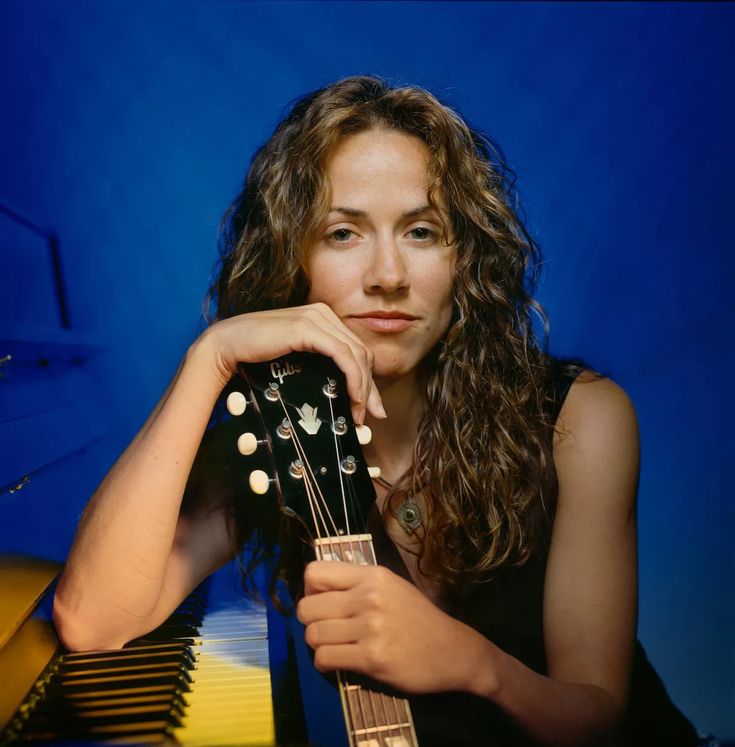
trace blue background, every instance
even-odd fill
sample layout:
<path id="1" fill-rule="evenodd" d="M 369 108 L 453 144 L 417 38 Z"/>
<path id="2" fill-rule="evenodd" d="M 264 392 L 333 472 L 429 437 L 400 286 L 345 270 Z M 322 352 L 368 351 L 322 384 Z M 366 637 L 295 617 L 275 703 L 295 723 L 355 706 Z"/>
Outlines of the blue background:
<path id="1" fill-rule="evenodd" d="M 544 248 L 546 263 L 540 298 L 551 318 L 551 351 L 584 357 L 624 386 L 638 407 L 644 458 L 640 490 L 640 636 L 675 699 L 701 730 L 735 738 L 733 517 L 729 467 L 732 462 L 732 246 L 731 235 L 735 69 L 731 44 L 735 29 L 735 6 L 685 3 L 440 3 L 53 2 L 3 0 L 0 11 L 0 200 L 60 232 L 73 328 L 92 335 L 105 349 L 93 362 L 107 399 L 99 414 L 108 435 L 71 477 L 59 478 L 55 496 L 70 521 L 49 527 L 40 515 L 13 530 L 19 546 L 32 546 L 40 554 L 64 557 L 78 511 L 100 478 L 151 410 L 200 326 L 201 301 L 214 263 L 216 226 L 256 146 L 265 140 L 293 97 L 340 77 L 365 72 L 425 86 L 499 141 L 517 172 L 531 228 Z M 2 246 L 2 323 L 54 324 L 48 270 L 43 253 L 6 229 Z"/>

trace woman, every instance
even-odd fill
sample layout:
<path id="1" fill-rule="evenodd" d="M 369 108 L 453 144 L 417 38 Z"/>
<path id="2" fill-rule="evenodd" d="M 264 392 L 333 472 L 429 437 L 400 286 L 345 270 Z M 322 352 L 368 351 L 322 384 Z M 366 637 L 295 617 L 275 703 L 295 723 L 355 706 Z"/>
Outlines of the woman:
<path id="1" fill-rule="evenodd" d="M 646 730 L 631 713 L 640 706 L 636 679 L 634 708 L 628 705 L 632 662 L 649 675 L 640 653 L 634 658 L 636 611 L 635 499 L 638 470 L 638 439 L 634 411 L 624 392 L 609 380 L 551 360 L 539 348 L 533 336 L 531 288 L 538 250 L 516 213 L 507 170 L 489 142 L 421 88 L 392 89 L 376 78 L 357 77 L 328 86 L 298 102 L 254 160 L 241 194 L 225 216 L 222 269 L 214 288 L 218 319 L 193 343 L 160 404 L 96 492 L 85 513 L 56 596 L 55 617 L 63 641 L 72 649 L 116 647 L 160 624 L 195 585 L 234 554 L 251 532 L 251 519 L 234 511 L 227 480 L 213 476 L 206 442 L 191 470 L 212 410 L 240 362 L 266 361 L 296 350 L 329 355 L 345 373 L 356 422 L 370 425 L 374 435 L 365 455 L 384 475 L 376 486 L 389 569 L 320 562 L 308 564 L 297 612 L 320 670 L 357 670 L 411 695 L 420 744 L 498 743 L 585 744 L 611 740 L 623 723 L 633 738 Z M 678 714 L 658 689 L 664 704 L 654 720 L 674 725 Z M 418 521 L 405 523 L 406 500 L 417 506 Z M 691 731 L 681 722 L 682 744 L 691 743 Z"/>

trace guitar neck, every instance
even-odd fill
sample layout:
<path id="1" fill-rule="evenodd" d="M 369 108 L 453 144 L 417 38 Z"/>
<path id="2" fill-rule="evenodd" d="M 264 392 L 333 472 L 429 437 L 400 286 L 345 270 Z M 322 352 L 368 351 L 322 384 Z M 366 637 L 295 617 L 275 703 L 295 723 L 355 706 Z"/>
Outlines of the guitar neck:
<path id="1" fill-rule="evenodd" d="M 378 684 L 366 680 L 348 672 L 340 672 L 338 676 L 342 706 L 348 733 L 350 747 L 418 747 L 416 735 L 408 701 L 382 690 Z M 349 562 L 358 565 L 377 565 L 371 534 L 355 534 L 321 538 L 314 541 L 316 557 L 320 560 Z"/>

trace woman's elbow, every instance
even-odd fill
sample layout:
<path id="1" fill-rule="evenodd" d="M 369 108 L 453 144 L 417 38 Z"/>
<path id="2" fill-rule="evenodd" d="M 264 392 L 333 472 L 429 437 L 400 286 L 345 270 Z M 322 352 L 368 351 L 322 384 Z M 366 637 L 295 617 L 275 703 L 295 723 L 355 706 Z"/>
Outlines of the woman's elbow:
<path id="1" fill-rule="evenodd" d="M 58 592 L 54 597 L 52 616 L 53 622 L 62 645 L 69 651 L 76 652 L 98 650 L 116 650 L 121 648 L 129 639 L 119 635 L 107 634 L 89 620 L 84 620 L 81 615 L 70 610 L 63 597 Z"/>

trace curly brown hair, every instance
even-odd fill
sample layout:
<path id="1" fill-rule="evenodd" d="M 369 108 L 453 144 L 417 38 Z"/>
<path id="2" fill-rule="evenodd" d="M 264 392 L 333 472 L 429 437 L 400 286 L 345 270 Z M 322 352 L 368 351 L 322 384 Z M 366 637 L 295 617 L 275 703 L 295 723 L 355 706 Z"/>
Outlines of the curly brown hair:
<path id="1" fill-rule="evenodd" d="M 540 261 L 539 248 L 522 221 L 514 186 L 515 178 L 498 147 L 430 93 L 418 87 L 393 87 L 375 76 L 357 76 L 338 81 L 301 98 L 254 157 L 242 190 L 223 216 L 220 238 L 221 267 L 209 295 L 219 319 L 245 312 L 302 304 L 309 288 L 305 254 L 329 208 L 329 190 L 325 172 L 327 160 L 341 138 L 373 128 L 389 128 L 420 138 L 430 150 L 428 199 L 438 214 L 448 216 L 443 238 L 450 236 L 456 250 L 452 321 L 447 332 L 428 362 L 427 404 L 418 433 L 412 470 L 399 481 L 385 507 L 390 511 L 407 492 L 421 492 L 427 513 L 419 558 L 422 570 L 450 584 L 487 578 L 502 566 L 524 562 L 534 549 L 540 521 L 547 518 L 555 483 L 551 453 L 553 428 L 546 415 L 551 362 L 532 330 L 535 313 L 546 328 L 544 313 L 532 297 Z"/>

